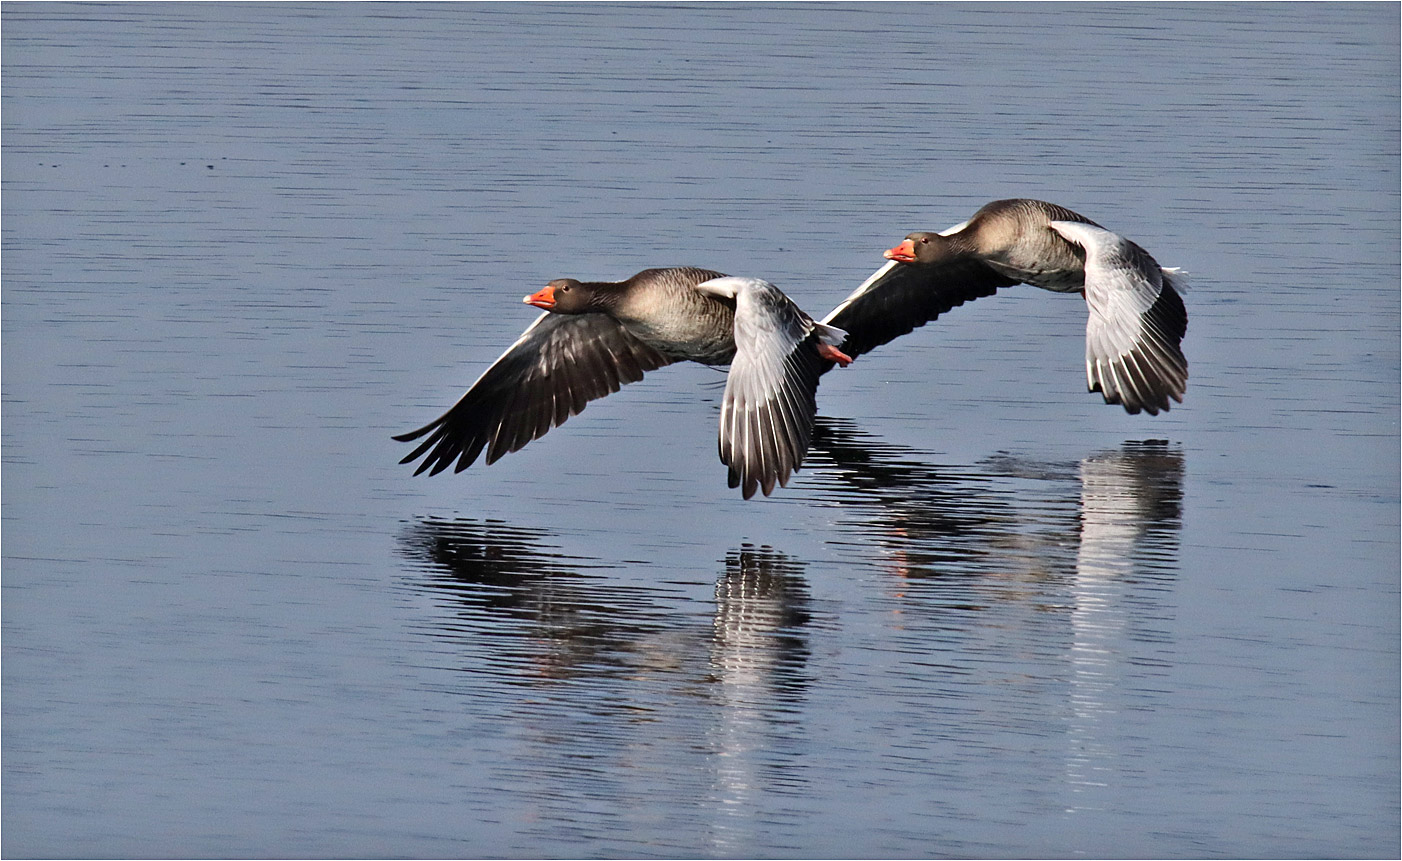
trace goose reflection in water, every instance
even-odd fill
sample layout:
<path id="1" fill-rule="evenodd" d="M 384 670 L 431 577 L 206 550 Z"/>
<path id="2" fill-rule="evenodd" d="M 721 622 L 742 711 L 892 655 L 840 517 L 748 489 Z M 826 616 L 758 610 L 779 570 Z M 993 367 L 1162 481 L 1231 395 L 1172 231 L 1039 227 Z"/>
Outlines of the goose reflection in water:
<path id="1" fill-rule="evenodd" d="M 804 669 L 808 653 L 804 628 L 810 620 L 808 589 L 799 563 L 770 548 L 746 544 L 727 555 L 715 587 L 715 604 L 708 621 L 688 609 L 693 599 L 663 586 L 628 585 L 608 576 L 611 569 L 596 559 L 569 555 L 547 545 L 539 529 L 525 529 L 497 521 L 424 518 L 407 529 L 401 539 L 405 555 L 421 564 L 425 588 L 451 597 L 454 616 L 438 625 L 433 635 L 477 645 L 489 641 L 500 667 L 541 679 L 655 673 L 671 675 L 702 688 L 721 682 L 730 700 L 734 689 L 746 689 L 758 702 L 799 695 L 808 682 Z"/>
<path id="2" fill-rule="evenodd" d="M 946 466 L 929 463 L 924 452 L 880 439 L 845 419 L 819 418 L 809 465 L 819 476 L 817 495 L 839 500 L 834 546 L 859 549 L 868 557 L 873 543 L 881 550 L 879 564 L 907 580 L 975 580 L 981 583 L 1066 577 L 1081 566 L 1117 564 L 1152 574 L 1170 572 L 1176 564 L 1176 538 L 1181 510 L 1182 452 L 1164 441 L 1128 441 L 1116 450 L 1094 454 L 1079 462 L 1046 462 L 1000 454 L 973 465 Z M 1109 522 L 1132 539 L 1107 547 Z"/>
<path id="3" fill-rule="evenodd" d="M 814 460 L 827 492 L 846 501 L 835 527 L 879 548 L 877 564 L 889 572 L 895 629 L 907 632 L 933 672 L 920 677 L 935 699 L 965 695 L 960 678 L 981 678 L 987 729 L 1058 739 L 1065 747 L 1065 779 L 1077 800 L 1069 812 L 1113 805 L 1125 774 L 1137 771 L 1127 760 L 1141 755 L 1149 762 L 1152 735 L 1136 723 L 1162 705 L 1158 692 L 1172 686 L 1153 682 L 1172 667 L 1171 590 L 1177 571 L 1184 466 L 1182 450 L 1163 441 L 1133 441 L 1075 462 L 1042 462 L 1000 454 L 972 467 L 942 467 L 923 462 L 918 452 L 874 438 L 846 422 L 824 419 L 819 423 Z M 1056 688 L 1064 688 L 1066 708 L 1060 724 L 1020 718 L 1023 700 L 1041 700 Z M 986 680 L 1002 676 L 1007 690 L 989 692 Z M 1028 663 L 1042 670 L 1029 675 Z"/>
<path id="4" fill-rule="evenodd" d="M 402 535 L 402 550 L 419 568 L 414 584 L 449 612 L 430 629 L 452 669 L 463 673 L 450 689 L 464 694 L 464 704 L 482 703 L 492 715 L 508 716 L 511 726 L 501 742 L 513 751 L 494 772 L 493 780 L 531 818 L 576 840 L 601 839 L 612 830 L 628 831 L 627 817 L 660 804 L 674 808 L 678 835 L 709 833 L 717 847 L 731 846 L 747 832 L 748 800 L 777 788 L 805 784 L 801 753 L 805 735 L 797 717 L 810 684 L 808 636 L 813 617 L 801 563 L 769 548 L 744 545 L 726 555 L 714 589 L 714 603 L 663 584 L 630 585 L 618 582 L 618 569 L 550 547 L 541 532 L 494 521 L 427 519 L 412 524 Z M 613 810 L 608 818 L 581 818 L 580 809 Z M 490 680 L 530 689 L 525 695 Z"/>
<path id="5" fill-rule="evenodd" d="M 1044 601 L 1059 623 L 1069 617 L 1069 635 L 1060 661 L 1067 690 L 1065 778 L 1075 798 L 1067 812 L 1099 810 L 1121 801 L 1123 774 L 1136 772 L 1132 759 L 1149 759 L 1152 734 L 1140 729 L 1137 722 L 1163 705 L 1157 692 L 1170 687 L 1154 680 L 1169 672 L 1173 657 L 1169 615 L 1174 611 L 1170 592 L 1178 569 L 1178 547 L 1182 510 L 1183 452 L 1162 441 L 1125 442 L 1119 449 L 1092 454 L 1078 463 L 1051 466 L 1001 457 L 989 464 L 1008 475 L 1043 482 L 1054 495 L 1063 492 L 1074 505 L 1072 520 L 1048 516 L 1042 536 L 1055 536 L 1060 520 L 1073 540 L 1066 546 L 1044 539 L 1040 551 L 1050 575 L 1047 584 L 1066 597 Z"/>

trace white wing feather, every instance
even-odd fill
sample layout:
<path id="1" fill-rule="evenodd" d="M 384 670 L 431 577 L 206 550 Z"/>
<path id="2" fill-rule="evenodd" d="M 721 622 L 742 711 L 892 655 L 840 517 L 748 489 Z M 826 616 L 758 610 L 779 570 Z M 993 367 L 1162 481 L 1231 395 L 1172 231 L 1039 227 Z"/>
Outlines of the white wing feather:
<path id="1" fill-rule="evenodd" d="M 816 408 L 816 387 L 823 364 L 812 341 L 838 345 L 847 335 L 842 330 L 813 321 L 773 284 L 754 278 L 728 277 L 705 282 L 700 288 L 736 300 L 735 327 L 736 356 L 732 362 L 722 403 L 719 439 L 720 458 L 730 469 L 730 486 L 741 486 L 746 499 L 758 489 L 768 496 L 776 484 L 785 487 L 792 471 L 799 469 L 809 447 Z"/>
<path id="2" fill-rule="evenodd" d="M 1187 364 L 1179 345 L 1187 322 L 1175 285 L 1180 277 L 1176 270 L 1162 270 L 1149 254 L 1130 241 L 1100 227 L 1078 222 L 1052 221 L 1051 228 L 1086 251 L 1084 294 L 1089 313 L 1086 334 L 1087 385 L 1093 391 L 1101 391 L 1108 403 L 1121 403 L 1133 414 L 1145 409 L 1152 414 L 1169 409 L 1169 398 L 1181 402 L 1187 384 Z"/>

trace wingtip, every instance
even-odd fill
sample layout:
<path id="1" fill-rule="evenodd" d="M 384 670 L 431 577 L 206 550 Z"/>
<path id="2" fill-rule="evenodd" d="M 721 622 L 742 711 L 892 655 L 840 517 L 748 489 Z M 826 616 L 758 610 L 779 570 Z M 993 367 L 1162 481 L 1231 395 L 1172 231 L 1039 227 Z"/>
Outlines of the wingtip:
<path id="1" fill-rule="evenodd" d="M 422 436 L 435 426 L 431 424 L 420 428 L 391 436 L 392 440 L 400 442 L 410 442 Z"/>

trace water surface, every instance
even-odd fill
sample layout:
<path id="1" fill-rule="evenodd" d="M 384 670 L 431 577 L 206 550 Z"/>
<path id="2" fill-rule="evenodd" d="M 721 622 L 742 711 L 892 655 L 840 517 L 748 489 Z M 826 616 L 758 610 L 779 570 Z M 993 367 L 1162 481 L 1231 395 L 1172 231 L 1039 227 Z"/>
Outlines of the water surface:
<path id="1" fill-rule="evenodd" d="M 1396 856 L 1398 836 L 1398 8 L 1385 4 L 856 6 L 21 4 L 3 8 L 3 512 L 4 852 L 11 856 L 585 857 Z M 788 488 L 749 503 L 727 488 L 714 441 L 723 374 L 700 366 L 663 368 L 490 467 L 416 480 L 390 438 L 442 411 L 533 318 L 519 299 L 554 277 L 621 278 L 647 266 L 693 264 L 773 280 L 816 315 L 838 303 L 906 232 L 955 225 L 988 199 L 1046 198 L 1083 212 L 1191 273 L 1188 401 L 1164 416 L 1129 416 L 1083 391 L 1083 304 L 1023 286 L 967 306 L 823 379 L 815 451 Z"/>

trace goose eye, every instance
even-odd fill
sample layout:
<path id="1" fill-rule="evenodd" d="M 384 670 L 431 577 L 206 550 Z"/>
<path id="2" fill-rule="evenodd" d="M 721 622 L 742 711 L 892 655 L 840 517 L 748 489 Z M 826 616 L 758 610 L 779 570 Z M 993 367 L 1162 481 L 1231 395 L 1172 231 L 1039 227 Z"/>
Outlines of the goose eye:
<path id="1" fill-rule="evenodd" d="M 921 245 L 930 243 L 929 242 L 929 238 L 927 237 L 922 237 L 920 240 Z"/>

